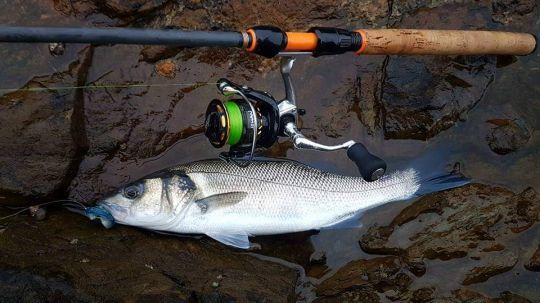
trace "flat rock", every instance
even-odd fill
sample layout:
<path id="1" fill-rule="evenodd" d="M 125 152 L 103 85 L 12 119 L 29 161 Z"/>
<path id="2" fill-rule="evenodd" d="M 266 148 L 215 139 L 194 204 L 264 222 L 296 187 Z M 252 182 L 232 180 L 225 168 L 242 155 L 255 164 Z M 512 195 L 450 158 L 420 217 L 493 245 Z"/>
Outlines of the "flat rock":
<path id="1" fill-rule="evenodd" d="M 117 227 L 107 230 L 81 216 L 53 211 L 45 221 L 35 221 L 27 217 L 18 217 L 6 223 L 0 237 L 0 291 L 0 302 L 34 302 L 46 300 L 61 301 L 72 300 L 85 302 L 108 301 L 152 301 L 156 302 L 171 301 L 189 301 L 194 299 L 204 302 L 213 302 L 217 299 L 240 302 L 269 300 L 273 302 L 287 302 L 294 297 L 297 274 L 295 270 L 267 261 L 263 261 L 239 251 L 234 251 L 207 239 L 193 239 L 158 235 L 131 228 Z"/>
<path id="2" fill-rule="evenodd" d="M 512 253 L 507 253 L 499 255 L 490 254 L 485 257 L 481 259 L 481 264 L 475 267 L 467 272 L 464 279 L 462 283 L 464 285 L 468 285 L 482 282 L 486 281 L 491 277 L 505 272 L 511 270 L 515 266 L 518 261 L 518 257 Z"/>
<path id="3" fill-rule="evenodd" d="M 334 296 L 344 292 L 359 288 L 371 289 L 380 291 L 391 286 L 398 287 L 405 287 L 410 283 L 410 279 L 406 276 L 399 275 L 401 268 L 399 258 L 391 256 L 389 257 L 381 257 L 365 260 L 359 260 L 351 262 L 344 266 L 333 275 L 317 286 L 316 293 L 321 296 Z"/>

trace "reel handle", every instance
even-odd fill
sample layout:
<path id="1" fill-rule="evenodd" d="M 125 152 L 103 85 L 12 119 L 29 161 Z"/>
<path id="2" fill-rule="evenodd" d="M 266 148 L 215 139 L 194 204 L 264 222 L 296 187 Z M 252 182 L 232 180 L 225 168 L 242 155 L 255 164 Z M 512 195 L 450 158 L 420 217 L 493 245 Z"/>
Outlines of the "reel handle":
<path id="1" fill-rule="evenodd" d="M 360 173 L 364 180 L 371 182 L 377 180 L 384 175 L 387 166 L 385 161 L 378 157 L 370 153 L 363 144 L 359 143 L 355 143 L 347 149 L 347 154 L 348 158 L 354 162 L 358 168 Z"/>

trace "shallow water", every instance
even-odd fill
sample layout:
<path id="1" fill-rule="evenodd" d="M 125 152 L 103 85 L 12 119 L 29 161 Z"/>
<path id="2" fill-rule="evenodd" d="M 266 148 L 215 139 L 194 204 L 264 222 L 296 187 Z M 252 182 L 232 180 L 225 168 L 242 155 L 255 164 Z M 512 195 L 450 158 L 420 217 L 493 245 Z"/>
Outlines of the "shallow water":
<path id="1" fill-rule="evenodd" d="M 212 83 L 222 77 L 270 92 L 277 98 L 285 97 L 276 60 L 264 60 L 236 51 L 203 50 L 199 53 L 189 50 L 181 52 L 172 59 L 176 66 L 176 76 L 171 79 L 158 75 L 155 64 L 140 59 L 143 46 L 95 46 L 86 75 L 86 84 L 104 85 L 132 83 L 157 84 L 185 84 L 185 88 L 167 87 L 100 89 L 85 90 L 83 122 L 85 130 L 81 158 L 72 180 L 65 185 L 63 194 L 85 201 L 94 201 L 112 189 L 155 171 L 177 164 L 217 156 L 220 151 L 211 147 L 201 132 L 207 102 L 220 96 Z M 319 58 L 303 57 L 297 60 L 292 74 L 299 104 L 308 113 L 300 119 L 305 133 L 321 143 L 334 144 L 351 139 L 364 143 L 373 152 L 386 160 L 391 171 L 431 151 L 450 150 L 453 159 L 461 162 L 463 172 L 475 182 L 500 186 L 519 192 L 528 187 L 540 190 L 540 132 L 540 53 L 536 53 L 496 69 L 495 77 L 478 103 L 470 111 L 460 114 L 460 119 L 451 127 L 426 140 L 388 139 L 380 126 L 372 130 L 361 121 L 364 94 L 359 89 L 373 89 L 367 84 L 359 88 L 356 81 L 380 81 L 373 74 L 379 72 L 384 60 L 403 60 L 399 57 L 356 57 L 352 55 Z M 368 210 L 362 220 L 363 227 L 350 230 L 325 230 L 312 235 L 258 238 L 264 247 L 260 254 L 279 257 L 311 269 L 309 257 L 325 255 L 324 268 L 311 275 L 318 276 L 297 287 L 298 299 L 309 299 L 313 286 L 331 276 L 350 261 L 376 257 L 363 251 L 357 243 L 370 226 L 387 226 L 411 201 L 404 201 Z M 0 45 L 0 52 L 4 59 L 0 63 L 0 82 L 3 88 L 20 88 L 33 78 L 68 70 L 71 63 L 78 59 L 88 46 L 69 44 L 65 55 L 50 57 L 45 45 Z M 119 21 L 98 12 L 84 16 L 59 13 L 51 2 L 39 1 L 42 6 L 31 5 L 22 1 L 1 1 L 0 24 L 71 25 L 112 24 Z M 524 296 L 533 302 L 540 301 L 540 274 L 525 270 L 521 258 L 519 263 L 511 270 L 470 288 L 491 296 L 497 296 L 502 289 Z M 343 152 L 325 153 L 292 150 L 285 141 L 266 153 L 271 156 L 287 157 L 337 174 L 358 175 L 357 171 Z M 437 285 L 437 291 L 444 296 L 459 287 L 470 258 L 459 258 L 446 261 L 427 260 L 427 274 L 415 280 L 412 288 L 426 284 Z M 503 156 L 494 153 L 485 141 L 493 126 L 486 121 L 494 119 L 520 120 L 530 132 L 530 140 L 516 151 Z M 527 253 L 539 245 L 540 228 L 537 224 L 513 239 L 512 248 Z M 400 246 L 407 246 L 407 234 L 420 227 L 411 223 L 403 226 L 393 240 Z M 415 85 L 421 72 L 412 64 L 410 73 L 399 73 L 399 81 L 405 85 Z M 337 19 L 318 21 L 326 25 L 365 25 L 358 21 L 350 23 Z M 540 37 L 540 23 L 536 17 L 534 32 Z M 295 252 L 300 246 L 305 253 Z"/>

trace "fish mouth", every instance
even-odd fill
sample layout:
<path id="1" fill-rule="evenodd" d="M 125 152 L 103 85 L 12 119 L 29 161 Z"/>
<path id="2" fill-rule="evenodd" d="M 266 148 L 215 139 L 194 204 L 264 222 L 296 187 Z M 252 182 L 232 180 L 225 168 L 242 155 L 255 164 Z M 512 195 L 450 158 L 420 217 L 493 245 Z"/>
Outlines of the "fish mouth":
<path id="1" fill-rule="evenodd" d="M 107 207 L 108 206 L 104 203 L 98 203 L 98 205 L 93 207 L 90 207 L 85 210 L 85 215 L 91 220 L 99 220 L 104 227 L 108 229 L 112 227 L 115 223 L 115 220 L 113 216 Z"/>

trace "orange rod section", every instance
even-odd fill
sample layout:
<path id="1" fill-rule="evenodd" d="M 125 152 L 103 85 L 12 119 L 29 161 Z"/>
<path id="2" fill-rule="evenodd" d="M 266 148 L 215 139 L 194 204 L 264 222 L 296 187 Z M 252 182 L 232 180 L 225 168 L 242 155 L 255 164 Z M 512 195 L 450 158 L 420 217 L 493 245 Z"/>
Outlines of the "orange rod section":
<path id="1" fill-rule="evenodd" d="M 290 32 L 286 32 L 287 40 L 287 44 L 284 51 L 312 51 L 316 49 L 318 41 L 318 39 L 315 33 Z"/>

